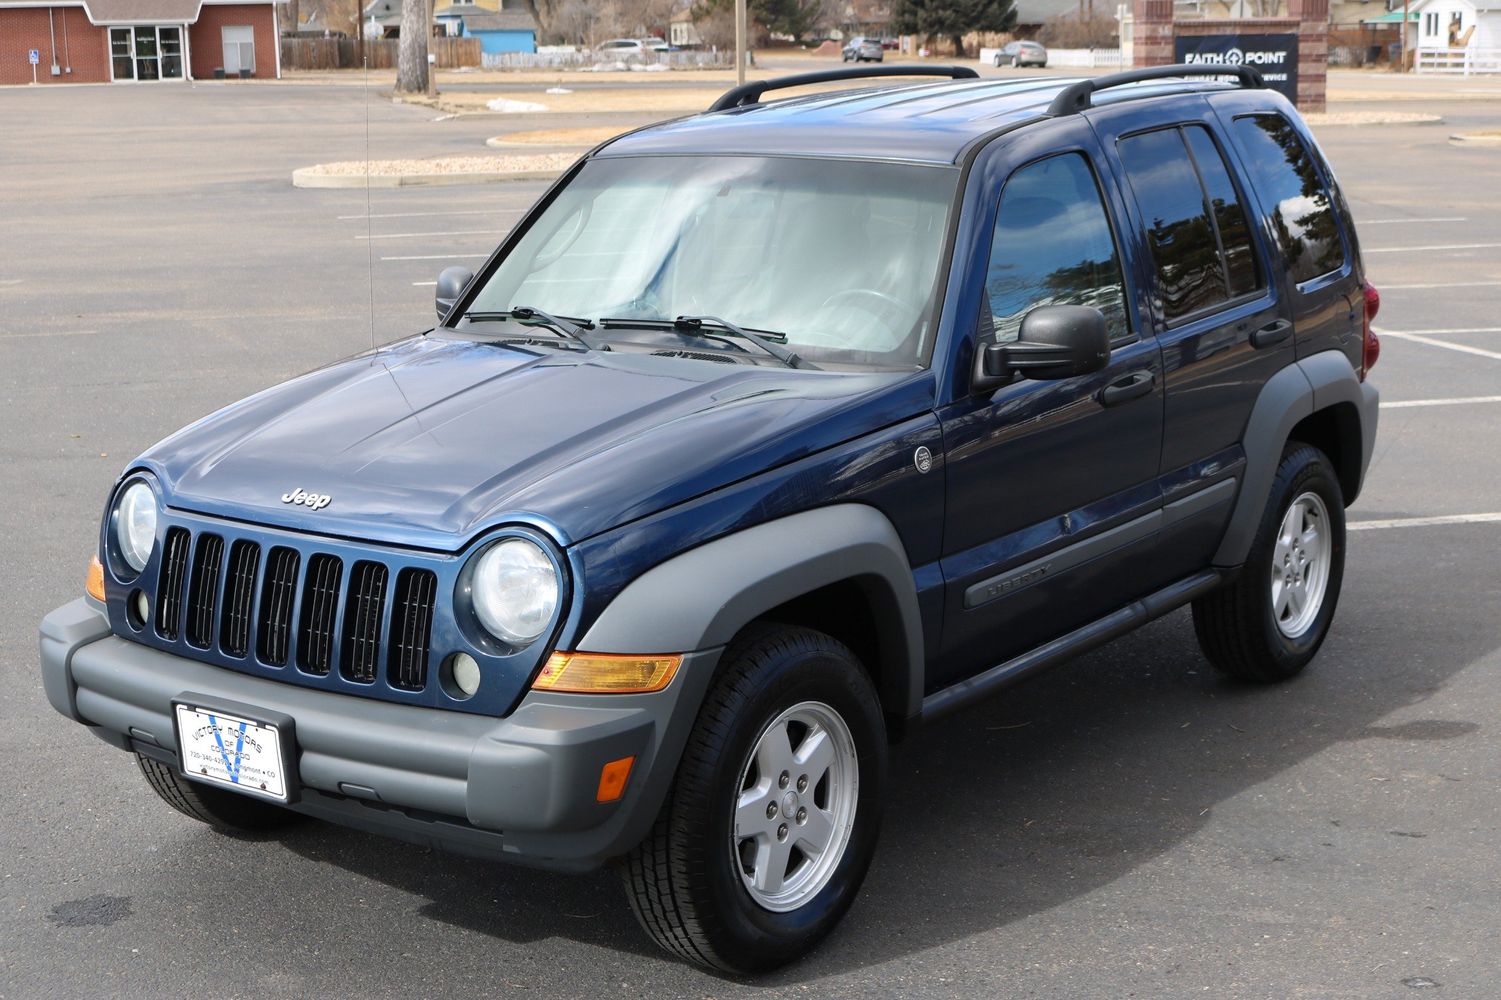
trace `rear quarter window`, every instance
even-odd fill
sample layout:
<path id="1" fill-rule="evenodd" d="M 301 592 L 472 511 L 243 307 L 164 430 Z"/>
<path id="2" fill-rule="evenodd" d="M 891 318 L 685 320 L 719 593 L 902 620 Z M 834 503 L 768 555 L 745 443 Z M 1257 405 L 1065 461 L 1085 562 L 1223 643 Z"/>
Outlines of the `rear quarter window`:
<path id="1" fill-rule="evenodd" d="M 1289 121 L 1277 113 L 1238 117 L 1232 125 L 1250 179 L 1260 193 L 1261 202 L 1269 214 L 1268 221 L 1294 281 L 1300 284 L 1340 269 L 1345 264 L 1345 250 L 1330 195 L 1310 153 Z"/>

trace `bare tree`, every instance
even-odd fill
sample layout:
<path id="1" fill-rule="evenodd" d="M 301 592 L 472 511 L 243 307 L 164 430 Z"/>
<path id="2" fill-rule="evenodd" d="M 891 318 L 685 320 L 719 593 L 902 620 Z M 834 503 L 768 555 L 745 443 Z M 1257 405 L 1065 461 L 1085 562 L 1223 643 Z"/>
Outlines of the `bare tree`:
<path id="1" fill-rule="evenodd" d="M 429 36 L 428 15 L 428 0 L 403 0 L 399 43 L 396 91 L 408 93 L 426 93 L 428 86 L 428 40 Z"/>

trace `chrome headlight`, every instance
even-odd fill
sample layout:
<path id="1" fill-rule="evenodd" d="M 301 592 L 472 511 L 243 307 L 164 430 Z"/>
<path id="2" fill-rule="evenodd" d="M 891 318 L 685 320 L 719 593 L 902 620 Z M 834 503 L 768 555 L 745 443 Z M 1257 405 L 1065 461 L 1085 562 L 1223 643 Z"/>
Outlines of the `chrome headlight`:
<path id="1" fill-rule="evenodd" d="M 151 555 L 155 542 L 158 512 L 156 497 L 150 486 L 144 481 L 137 479 L 121 491 L 116 501 L 112 517 L 115 539 L 120 556 L 131 570 L 138 574 L 144 569 Z"/>
<path id="2" fill-rule="evenodd" d="M 513 537 L 504 539 L 488 547 L 478 558 L 473 571 L 471 583 L 472 606 L 482 626 L 495 637 L 514 647 L 525 647 L 540 637 L 551 621 L 559 603 L 561 584 L 558 572 L 549 556 L 536 543 L 524 538 Z"/>

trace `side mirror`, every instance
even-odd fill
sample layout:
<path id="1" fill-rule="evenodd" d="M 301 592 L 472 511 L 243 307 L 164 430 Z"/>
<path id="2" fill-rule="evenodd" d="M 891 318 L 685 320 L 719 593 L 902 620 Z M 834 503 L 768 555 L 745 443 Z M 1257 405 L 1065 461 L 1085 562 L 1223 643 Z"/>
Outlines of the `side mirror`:
<path id="1" fill-rule="evenodd" d="M 451 266 L 441 272 L 436 282 L 435 299 L 437 315 L 440 321 L 445 317 L 474 277 L 474 273 L 462 266 Z"/>
<path id="2" fill-rule="evenodd" d="M 1097 308 L 1075 305 L 1049 305 L 1036 307 L 1023 318 L 1017 341 L 987 345 L 982 352 L 975 387 L 982 389 L 1000 385 L 1017 372 L 1027 378 L 1053 380 L 1078 376 L 1102 370 L 1107 364 L 1110 353 L 1108 330 L 1102 313 Z"/>

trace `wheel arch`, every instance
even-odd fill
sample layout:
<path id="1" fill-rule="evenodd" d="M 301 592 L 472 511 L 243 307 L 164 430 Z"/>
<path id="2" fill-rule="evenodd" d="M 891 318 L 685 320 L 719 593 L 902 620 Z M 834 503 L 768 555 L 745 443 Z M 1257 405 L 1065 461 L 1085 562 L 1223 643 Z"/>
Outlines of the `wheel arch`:
<path id="1" fill-rule="evenodd" d="M 925 663 L 921 619 L 912 572 L 899 534 L 884 513 L 864 504 L 839 504 L 790 515 L 728 535 L 668 559 L 635 579 L 612 600 L 577 644 L 579 650 L 604 653 L 678 652 L 714 648 L 728 644 L 743 627 L 757 620 L 787 621 L 827 632 L 851 647 L 872 674 L 891 733 L 899 737 L 921 710 Z"/>
<path id="2" fill-rule="evenodd" d="M 1247 461 L 1243 482 L 1225 534 L 1213 560 L 1215 566 L 1234 567 L 1245 561 L 1287 441 L 1299 440 L 1323 449 L 1334 465 L 1348 507 L 1358 494 L 1373 451 L 1380 395 L 1371 384 L 1361 382 L 1348 358 L 1341 351 L 1331 350 L 1312 355 L 1282 369 L 1264 385 L 1254 405 L 1242 439 Z"/>

